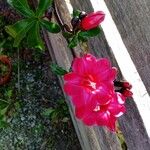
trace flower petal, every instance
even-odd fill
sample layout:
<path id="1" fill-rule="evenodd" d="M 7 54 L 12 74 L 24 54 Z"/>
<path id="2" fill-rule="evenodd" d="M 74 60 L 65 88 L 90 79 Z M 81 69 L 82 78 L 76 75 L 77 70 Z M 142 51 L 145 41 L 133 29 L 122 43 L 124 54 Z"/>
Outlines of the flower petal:
<path id="1" fill-rule="evenodd" d="M 99 113 L 96 120 L 97 120 L 96 123 L 97 121 L 97 125 L 102 126 L 107 126 L 109 121 L 110 117 L 109 113 L 105 112 L 100 112 L 102 113 Z"/>
<path id="2" fill-rule="evenodd" d="M 120 104 L 124 104 L 126 99 L 122 94 L 117 92 L 116 95 L 118 96 L 113 100 L 116 101 Z"/>
<path id="3" fill-rule="evenodd" d="M 96 11 L 98 12 L 93 12 L 89 14 L 81 20 L 81 28 L 84 30 L 88 30 L 92 29 L 96 27 L 104 20 L 105 16 L 105 14 L 101 11 Z"/>
<path id="4" fill-rule="evenodd" d="M 75 73 L 79 74 L 84 76 L 85 74 L 90 73 L 94 70 L 93 67 L 94 65 L 95 67 L 96 59 L 96 58 L 90 54 L 87 54 L 85 55 L 81 58 L 75 58 L 73 62 L 72 68 Z"/>
<path id="5" fill-rule="evenodd" d="M 110 116 L 109 121 L 107 125 L 108 129 L 114 132 L 116 131 L 116 120 L 118 119 L 114 118 L 116 117 Z"/>
<path id="6" fill-rule="evenodd" d="M 97 62 L 97 66 L 99 69 L 100 74 L 101 72 L 105 72 L 107 70 L 111 68 L 111 65 L 109 60 L 105 58 L 100 58 L 102 59 L 98 59 Z"/>
<path id="7" fill-rule="evenodd" d="M 83 92 L 84 89 L 80 86 L 69 83 L 65 83 L 64 86 L 64 90 L 67 94 L 71 96 L 75 95 L 79 95 L 78 94 Z"/>
<path id="8" fill-rule="evenodd" d="M 123 113 L 124 115 L 125 110 L 126 110 L 124 105 L 116 104 L 111 104 L 108 106 L 108 110 L 111 114 L 112 115 L 116 117 L 120 117 Z"/>
<path id="9" fill-rule="evenodd" d="M 83 118 L 83 123 L 89 126 L 97 124 L 96 123 L 96 118 L 94 114 L 94 113 L 91 115 L 89 115 Z"/>
<path id="10" fill-rule="evenodd" d="M 64 80 L 70 83 L 78 84 L 79 85 L 82 80 L 81 76 L 80 76 L 77 74 L 73 72 L 69 73 L 64 75 Z"/>
<path id="11" fill-rule="evenodd" d="M 93 100 L 98 102 L 100 105 L 104 105 L 109 103 L 111 101 L 113 92 L 115 92 L 111 89 L 106 87 L 108 86 L 105 85 L 100 87 L 94 92 L 96 93 L 93 92 L 92 98 Z"/>
<path id="12" fill-rule="evenodd" d="M 73 95 L 72 97 L 72 101 L 75 106 L 78 107 L 82 107 L 88 105 L 92 105 L 91 100 L 91 95 L 84 90 L 83 89 L 82 93 L 78 93 L 77 95 Z"/>
<path id="13" fill-rule="evenodd" d="M 75 114 L 78 119 L 82 119 L 84 116 L 86 112 L 85 106 L 81 107 L 75 107 Z"/>
<path id="14" fill-rule="evenodd" d="M 93 94 L 92 99 L 93 101 L 97 101 L 100 105 L 104 105 L 108 104 L 111 100 L 112 99 L 109 97 L 112 97 L 108 94 L 105 95 L 100 93 L 98 93 L 94 95 Z"/>
<path id="15" fill-rule="evenodd" d="M 115 80 L 117 73 L 117 69 L 114 67 L 110 69 L 108 69 L 100 73 L 96 76 L 99 80 L 101 83 L 102 81 L 105 82 L 103 81 L 111 82 Z"/>

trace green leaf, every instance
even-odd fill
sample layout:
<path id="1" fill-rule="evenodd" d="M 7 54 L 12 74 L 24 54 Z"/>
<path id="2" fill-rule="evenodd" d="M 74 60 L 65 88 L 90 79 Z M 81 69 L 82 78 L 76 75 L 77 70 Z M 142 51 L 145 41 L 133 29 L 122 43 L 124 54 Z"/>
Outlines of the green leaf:
<path id="1" fill-rule="evenodd" d="M 78 42 L 78 36 L 76 34 L 69 43 L 68 46 L 69 48 L 73 48 L 77 46 Z"/>
<path id="2" fill-rule="evenodd" d="M 30 21 L 26 27 L 21 29 L 17 34 L 15 38 L 13 46 L 16 47 L 18 47 L 20 43 L 26 35 L 27 33 L 30 29 L 35 21 L 33 20 L 34 21 Z"/>
<path id="3" fill-rule="evenodd" d="M 42 40 L 40 36 L 40 31 L 39 22 L 34 22 L 34 23 L 30 29 L 28 35 L 27 39 L 29 46 L 35 48 L 40 48 L 38 49 L 42 50 L 44 49 L 44 45 Z"/>
<path id="4" fill-rule="evenodd" d="M 0 99 L 0 110 L 1 110 L 7 107 L 9 104 L 6 100 Z"/>
<path id="5" fill-rule="evenodd" d="M 50 116 L 51 121 L 53 122 L 57 122 L 59 118 L 59 111 L 55 110 Z"/>
<path id="6" fill-rule="evenodd" d="M 46 10 L 47 10 L 50 5 L 52 5 L 53 0 L 40 0 L 36 13 L 38 17 L 43 15 Z"/>
<path id="7" fill-rule="evenodd" d="M 5 95 L 9 100 L 11 98 L 13 90 L 12 92 L 11 88 L 9 91 L 8 89 L 5 93 Z"/>
<path id="8" fill-rule="evenodd" d="M 30 9 L 28 4 L 27 0 L 7 0 L 8 3 L 18 11 L 24 16 L 27 17 L 31 17 L 35 16 L 34 12 Z"/>
<path id="9" fill-rule="evenodd" d="M 19 102 L 20 101 L 16 102 L 15 102 L 14 106 L 15 104 L 15 109 L 17 109 L 18 110 L 21 106 Z"/>
<path id="10" fill-rule="evenodd" d="M 64 37 L 64 38 L 68 39 L 72 37 L 74 35 L 72 33 L 66 32 L 62 32 L 62 34 Z"/>
<path id="11" fill-rule="evenodd" d="M 0 129 L 6 128 L 9 127 L 9 124 L 5 121 L 0 120 Z"/>
<path id="12" fill-rule="evenodd" d="M 50 108 L 46 109 L 42 112 L 43 117 L 44 116 L 49 117 L 55 110 L 56 109 Z"/>
<path id="13" fill-rule="evenodd" d="M 2 48 L 6 42 L 6 39 L 2 39 L 2 41 L 0 41 L 0 48 Z"/>
<path id="14" fill-rule="evenodd" d="M 21 20 L 17 22 L 13 25 L 9 25 L 5 27 L 6 32 L 14 38 L 16 38 L 17 34 L 23 29 L 27 27 L 31 21 L 32 20 L 26 19 L 22 19 L 24 20 Z"/>
<path id="15" fill-rule="evenodd" d="M 0 110 L 0 115 L 5 115 L 6 111 L 7 113 L 8 106 Z"/>
<path id="16" fill-rule="evenodd" d="M 49 31 L 49 32 L 54 33 L 59 33 L 61 30 L 60 26 L 58 24 L 44 20 L 41 20 L 40 22 L 42 27 L 43 27 Z"/>
<path id="17" fill-rule="evenodd" d="M 62 122 L 67 123 L 70 119 L 68 117 L 64 117 L 62 120 Z"/>
<path id="18" fill-rule="evenodd" d="M 56 64 L 51 64 L 51 66 L 50 66 L 53 73 L 57 75 L 66 75 L 64 74 L 69 73 L 61 67 Z"/>
<path id="19" fill-rule="evenodd" d="M 98 27 L 95 28 L 87 31 L 82 31 L 78 33 L 78 36 L 85 37 L 93 37 L 98 35 L 101 31 L 102 30 Z"/>
<path id="20" fill-rule="evenodd" d="M 73 17 L 79 17 L 79 16 L 81 12 L 80 10 L 73 10 Z"/>
<path id="21" fill-rule="evenodd" d="M 88 41 L 88 37 L 78 35 L 78 40 L 82 42 L 87 42 Z"/>

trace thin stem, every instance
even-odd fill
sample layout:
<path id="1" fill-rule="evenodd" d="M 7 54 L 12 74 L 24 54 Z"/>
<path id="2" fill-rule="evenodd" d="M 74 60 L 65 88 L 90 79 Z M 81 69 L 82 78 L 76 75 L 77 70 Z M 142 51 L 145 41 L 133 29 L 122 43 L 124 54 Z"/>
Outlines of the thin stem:
<path id="1" fill-rule="evenodd" d="M 89 49 L 87 43 L 88 42 L 84 42 L 80 43 L 79 41 L 79 44 L 81 48 L 82 49 L 84 54 L 85 54 L 89 53 Z"/>
<path id="2" fill-rule="evenodd" d="M 18 93 L 21 93 L 20 86 L 20 59 L 19 55 L 20 57 L 19 48 L 17 48 L 18 56 L 17 60 L 18 58 Z"/>
<path id="3" fill-rule="evenodd" d="M 0 100 L 1 101 L 9 104 L 9 102 L 5 100 L 1 99 Z"/>

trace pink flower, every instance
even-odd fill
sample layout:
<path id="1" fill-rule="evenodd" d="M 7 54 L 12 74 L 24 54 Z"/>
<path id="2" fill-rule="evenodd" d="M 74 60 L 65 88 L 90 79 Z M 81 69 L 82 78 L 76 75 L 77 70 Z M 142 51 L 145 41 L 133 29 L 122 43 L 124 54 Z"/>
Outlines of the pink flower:
<path id="1" fill-rule="evenodd" d="M 104 58 L 100 59 L 96 59 L 93 55 L 89 54 L 85 54 L 83 57 L 79 58 L 75 58 L 72 65 L 72 72 L 65 74 L 64 77 L 65 82 L 64 87 L 64 91 L 70 96 L 73 103 L 75 107 L 75 113 L 77 118 L 83 121 L 83 123 L 90 126 L 92 125 L 105 126 L 111 130 L 111 131 L 115 131 L 115 125 L 117 118 L 121 116 L 125 111 L 125 107 L 124 104 L 127 97 L 132 95 L 132 92 L 130 90 L 132 87 L 130 83 L 125 81 L 121 82 L 115 80 L 117 72 L 116 68 L 112 67 L 108 59 Z M 114 88 L 116 87 L 117 89 Z"/>
<path id="2" fill-rule="evenodd" d="M 120 93 L 116 93 L 110 98 L 110 102 L 109 103 L 105 105 L 101 105 L 100 103 L 96 103 L 93 99 L 92 103 L 94 103 L 94 104 L 86 106 L 78 107 L 75 108 L 76 116 L 78 118 L 82 120 L 84 124 L 91 126 L 91 125 L 95 125 L 104 126 L 108 127 L 111 131 L 115 131 L 115 123 L 118 117 L 120 117 L 125 111 L 125 106 L 123 105 L 125 101 L 124 95 L 123 97 Z"/>
<path id="3" fill-rule="evenodd" d="M 96 59 L 95 57 L 90 54 L 87 54 L 80 58 L 75 58 L 72 65 L 72 72 L 68 73 L 69 74 L 64 75 L 64 80 L 66 81 L 64 86 L 64 90 L 68 95 L 72 97 L 72 101 L 75 106 L 78 107 L 85 107 L 92 104 L 94 102 L 92 101 L 99 103 L 100 105 L 104 105 L 110 102 L 111 95 L 114 93 L 114 86 L 113 81 L 115 80 L 117 71 L 116 68 L 112 68 L 110 63 L 108 59 L 104 58 L 100 59 Z"/>
<path id="4" fill-rule="evenodd" d="M 104 20 L 105 16 L 105 14 L 101 11 L 96 11 L 98 12 L 93 12 L 89 14 L 81 20 L 81 28 L 84 30 L 89 30 L 95 28 Z"/>

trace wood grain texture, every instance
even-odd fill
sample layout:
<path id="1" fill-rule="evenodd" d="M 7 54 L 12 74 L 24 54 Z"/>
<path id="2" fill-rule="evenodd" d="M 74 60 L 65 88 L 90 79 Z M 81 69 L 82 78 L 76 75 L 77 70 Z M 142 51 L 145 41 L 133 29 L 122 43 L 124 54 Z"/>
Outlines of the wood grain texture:
<path id="1" fill-rule="evenodd" d="M 134 99 L 131 99 L 127 101 L 126 106 L 127 111 L 121 118 L 120 116 L 119 122 L 120 128 L 121 128 L 123 133 L 129 150 L 149 150 L 150 148 L 150 141 L 144 126 L 142 119 L 140 115 L 137 107 L 133 100 Z M 89 45 L 91 52 L 100 57 L 105 57 L 109 58 L 113 62 L 113 66 L 117 66 L 118 69 L 118 66 L 115 59 L 115 58 L 111 50 L 111 49 L 107 43 L 107 41 L 105 38 L 104 34 L 102 34 L 99 36 L 94 38 L 89 41 Z M 80 1 L 76 0 L 71 0 L 72 6 L 76 9 L 80 9 L 89 12 L 93 11 L 92 6 L 89 0 L 84 0 Z M 119 72 L 119 77 L 122 78 L 121 72 L 120 74 Z M 110 0 L 109 3 L 111 3 Z M 120 3 L 122 2 L 121 0 Z"/>
<path id="2" fill-rule="evenodd" d="M 150 43 L 150 0 L 136 0 L 132 1 L 128 0 L 104 0 L 107 5 L 120 33 L 124 43 L 127 48 L 130 55 L 144 83 L 149 94 L 150 94 Z"/>
<path id="3" fill-rule="evenodd" d="M 121 146 L 115 133 L 113 133 L 109 132 L 107 129 L 100 127 L 102 128 L 96 127 L 88 127 L 84 125 L 78 120 L 75 118 L 74 114 L 74 110 L 73 106 L 70 102 L 70 100 L 67 96 L 66 99 L 69 106 L 70 112 L 80 143 L 83 150 L 107 150 L 113 150 L 111 149 L 120 150 L 121 148 Z M 53 59 L 53 60 L 57 62 L 57 64 L 63 67 L 68 70 L 70 68 L 72 60 L 72 55 L 71 50 L 67 48 L 67 44 L 65 39 L 63 38 L 61 34 L 55 34 L 47 33 L 49 34 L 44 33 L 44 38 L 46 41 L 47 46 L 51 56 Z M 70 17 L 69 12 L 66 5 L 64 0 L 57 0 L 56 3 L 58 7 L 58 11 L 60 12 L 60 18 L 61 16 L 63 22 L 69 24 L 70 22 Z M 81 51 L 81 48 L 79 47 L 78 46 L 75 50 L 78 56 Z M 63 90 L 63 81 L 61 77 L 60 80 L 62 88 Z M 69 17 L 69 21 L 68 19 Z"/>

